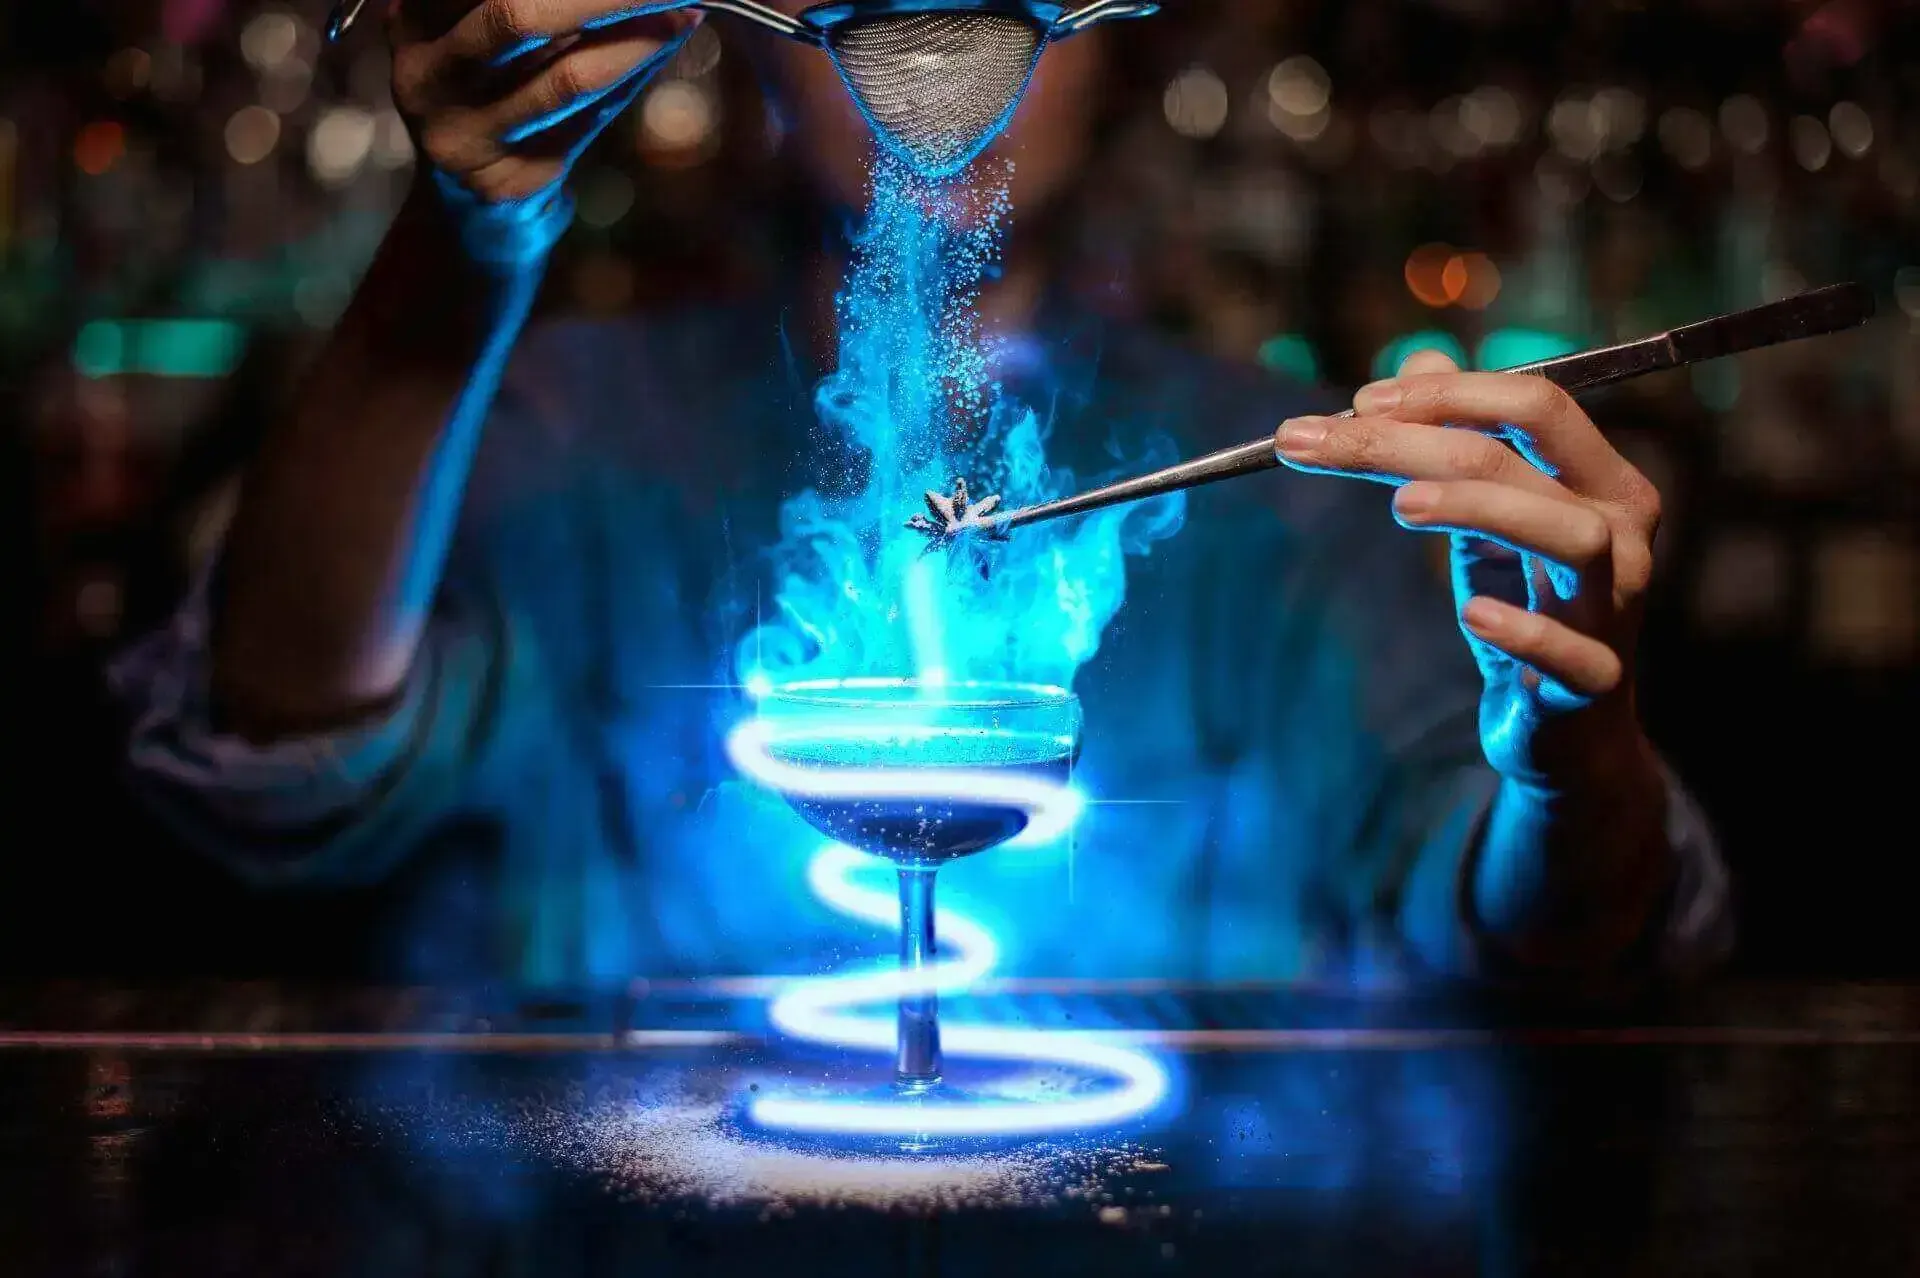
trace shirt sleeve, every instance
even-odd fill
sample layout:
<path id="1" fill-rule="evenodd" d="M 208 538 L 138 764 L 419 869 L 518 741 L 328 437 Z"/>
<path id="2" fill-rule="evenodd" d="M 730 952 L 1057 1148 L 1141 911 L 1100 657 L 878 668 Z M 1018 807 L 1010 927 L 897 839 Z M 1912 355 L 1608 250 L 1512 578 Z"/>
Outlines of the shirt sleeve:
<path id="1" fill-rule="evenodd" d="M 1661 921 L 1654 952 L 1660 967 L 1672 976 L 1689 977 L 1700 975 L 1723 963 L 1731 954 L 1736 937 L 1731 876 L 1709 821 L 1678 775 L 1669 770 L 1667 776 L 1668 795 L 1667 836 L 1677 860 L 1677 872 L 1668 908 Z"/>
<path id="2" fill-rule="evenodd" d="M 492 611 L 453 591 L 444 591 L 406 683 L 391 706 L 348 729 L 258 745 L 215 728 L 209 715 L 208 674 L 209 597 L 217 587 L 217 568 L 208 568 L 166 626 L 138 643 L 108 667 L 108 682 L 129 721 L 125 762 L 132 792 L 162 823 L 248 881 L 266 887 L 368 882 L 389 872 L 431 825 L 459 805 L 475 760 L 495 727 L 506 632 Z"/>

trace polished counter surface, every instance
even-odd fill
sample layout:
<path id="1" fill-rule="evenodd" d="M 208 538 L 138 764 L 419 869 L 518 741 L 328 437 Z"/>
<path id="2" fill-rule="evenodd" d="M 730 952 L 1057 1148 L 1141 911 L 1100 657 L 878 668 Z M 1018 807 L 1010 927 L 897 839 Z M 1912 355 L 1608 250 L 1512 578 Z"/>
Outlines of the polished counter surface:
<path id="1" fill-rule="evenodd" d="M 1000 986 L 947 1009 L 957 1019 L 1109 1030 L 1164 1051 L 1176 1076 L 1175 1096 L 1146 1123 L 1069 1140 L 956 1145 L 931 1153 L 757 1134 L 739 1115 L 750 1081 L 770 1070 L 861 1084 L 885 1063 L 806 1054 L 765 1035 L 763 984 L 738 982 L 530 996 L 505 990 L 295 990 L 268 985 L 120 988 L 46 985 L 0 991 L 0 1249 L 8 1274 L 508 1275 L 777 1273 L 994 1274 L 1915 1274 L 1920 1266 L 1920 988 L 1895 985 L 1731 985 L 1652 1015 L 1583 1017 L 1316 996 L 1276 989 L 1058 983 Z"/>

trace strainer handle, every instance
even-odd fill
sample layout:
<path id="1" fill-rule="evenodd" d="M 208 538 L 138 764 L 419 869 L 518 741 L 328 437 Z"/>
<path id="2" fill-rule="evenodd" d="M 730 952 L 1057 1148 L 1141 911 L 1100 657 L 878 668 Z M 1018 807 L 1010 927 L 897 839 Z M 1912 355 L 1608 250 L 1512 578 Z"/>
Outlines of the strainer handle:
<path id="1" fill-rule="evenodd" d="M 598 25 L 610 25 L 614 22 L 690 8 L 728 12 L 758 23 L 792 39 L 815 45 L 821 43 L 818 35 L 800 22 L 756 0 L 650 0 L 617 12 Z M 338 43 L 359 18 L 368 0 L 337 0 L 326 25 L 325 38 L 328 44 Z"/>
<path id="2" fill-rule="evenodd" d="M 1056 21 L 1051 33 L 1053 38 L 1062 38 L 1107 20 L 1145 17 L 1156 13 L 1161 6 L 1154 0 L 1094 0 L 1089 3 L 1064 15 Z"/>
<path id="3" fill-rule="evenodd" d="M 675 8 L 696 7 L 711 11 L 727 12 L 755 22 L 780 34 L 807 44 L 818 45 L 821 39 L 813 30 L 797 20 L 756 0 L 675 0 L 658 6 L 660 10 Z"/>
<path id="4" fill-rule="evenodd" d="M 757 0 L 644 0 L 644 2 L 617 10 L 598 25 L 610 25 L 615 22 L 691 8 L 729 13 L 747 19 L 785 36 L 810 44 L 819 44 L 818 36 L 802 23 Z"/>

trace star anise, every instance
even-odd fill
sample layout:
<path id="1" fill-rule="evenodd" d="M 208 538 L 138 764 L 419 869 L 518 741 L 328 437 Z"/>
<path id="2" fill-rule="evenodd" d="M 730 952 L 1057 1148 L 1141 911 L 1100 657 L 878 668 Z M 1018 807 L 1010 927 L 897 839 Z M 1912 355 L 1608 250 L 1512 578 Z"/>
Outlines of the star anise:
<path id="1" fill-rule="evenodd" d="M 914 516 L 905 526 L 930 537 L 930 548 L 937 548 L 951 543 L 968 534 L 974 534 L 993 541 L 1005 541 L 1010 536 L 1005 525 L 990 518 L 1001 502 L 999 495 L 990 495 L 977 502 L 971 500 L 965 481 L 957 479 L 951 496 L 930 490 L 925 496 L 929 514 Z"/>

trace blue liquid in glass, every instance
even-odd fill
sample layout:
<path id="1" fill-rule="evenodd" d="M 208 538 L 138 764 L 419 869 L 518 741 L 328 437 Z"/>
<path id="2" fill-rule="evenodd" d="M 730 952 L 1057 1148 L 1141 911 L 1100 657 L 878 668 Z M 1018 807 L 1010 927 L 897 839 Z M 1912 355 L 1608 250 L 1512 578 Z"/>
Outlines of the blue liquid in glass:
<path id="1" fill-rule="evenodd" d="M 789 794 L 788 803 L 816 830 L 839 842 L 905 866 L 936 867 L 952 860 L 993 848 L 1021 834 L 1030 818 L 1020 807 L 985 799 L 977 802 L 907 799 L 821 799 Z M 995 730 L 944 730 L 875 736 L 800 736 L 774 742 L 770 752 L 786 764 L 824 769 L 884 769 L 896 773 L 936 769 L 1026 777 L 1055 787 L 1068 784 L 1074 761 L 1073 743 L 1055 735 Z"/>

